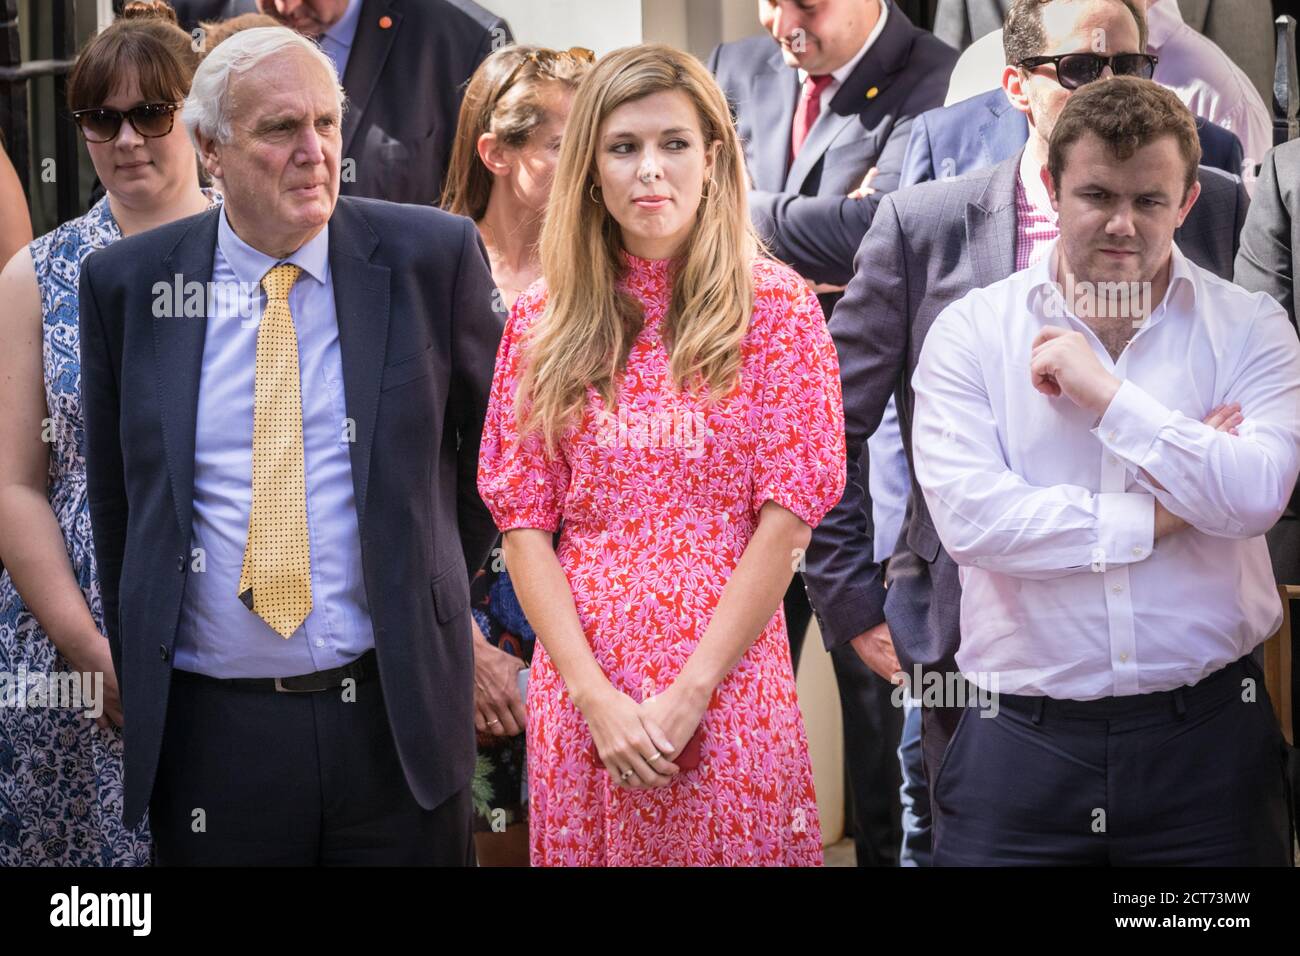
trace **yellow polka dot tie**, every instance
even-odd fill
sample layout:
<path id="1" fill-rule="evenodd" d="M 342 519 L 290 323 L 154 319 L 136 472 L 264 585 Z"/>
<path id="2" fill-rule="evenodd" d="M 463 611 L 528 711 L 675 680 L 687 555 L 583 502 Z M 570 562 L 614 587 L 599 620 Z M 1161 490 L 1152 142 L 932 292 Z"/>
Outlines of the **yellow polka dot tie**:
<path id="1" fill-rule="evenodd" d="M 297 337 L 288 300 L 290 290 L 301 273 L 299 266 L 284 263 L 271 268 L 261 280 L 267 299 L 259 325 L 256 344 L 253 447 L 252 503 L 239 586 L 239 599 L 281 636 L 288 639 L 312 610 L 310 548 L 307 525 L 301 394 Z"/>

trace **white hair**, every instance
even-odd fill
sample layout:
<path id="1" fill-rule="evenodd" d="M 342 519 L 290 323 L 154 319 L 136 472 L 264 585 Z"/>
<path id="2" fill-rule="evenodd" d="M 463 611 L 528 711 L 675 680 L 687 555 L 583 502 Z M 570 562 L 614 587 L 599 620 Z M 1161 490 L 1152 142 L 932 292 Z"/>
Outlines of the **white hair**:
<path id="1" fill-rule="evenodd" d="M 182 118 L 194 147 L 199 148 L 198 134 L 225 143 L 230 142 L 233 132 L 229 99 L 232 76 L 247 72 L 272 55 L 287 48 L 298 47 L 305 50 L 327 70 L 337 94 L 341 113 L 345 103 L 345 95 L 332 60 L 311 40 L 285 26 L 251 28 L 236 32 L 213 48 L 201 61 L 195 73 L 182 112 Z"/>

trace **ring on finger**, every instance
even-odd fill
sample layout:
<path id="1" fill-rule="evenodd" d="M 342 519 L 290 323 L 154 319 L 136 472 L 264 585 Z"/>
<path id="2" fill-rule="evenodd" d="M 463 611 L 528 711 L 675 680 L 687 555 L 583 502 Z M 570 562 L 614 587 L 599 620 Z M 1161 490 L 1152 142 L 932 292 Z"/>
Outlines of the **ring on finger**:
<path id="1" fill-rule="evenodd" d="M 486 722 L 489 726 L 493 724 L 500 724 L 501 720 L 498 718 L 494 718 Z"/>
<path id="2" fill-rule="evenodd" d="M 622 771 L 619 778 L 623 781 L 626 781 L 631 778 L 634 774 L 633 770 L 629 768 Z"/>
<path id="3" fill-rule="evenodd" d="M 645 758 L 647 762 L 652 762 L 662 758 L 662 754 L 657 751 L 652 755 Z"/>

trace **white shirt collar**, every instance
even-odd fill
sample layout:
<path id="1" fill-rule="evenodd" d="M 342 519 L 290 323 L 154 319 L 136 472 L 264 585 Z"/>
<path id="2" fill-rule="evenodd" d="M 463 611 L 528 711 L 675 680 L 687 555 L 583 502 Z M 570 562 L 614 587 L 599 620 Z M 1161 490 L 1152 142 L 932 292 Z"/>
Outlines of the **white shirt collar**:
<path id="1" fill-rule="evenodd" d="M 880 15 L 873 30 L 855 56 L 838 69 L 832 71 L 833 82 L 828 87 L 832 90 L 837 89 L 854 70 L 882 33 L 888 16 L 889 5 L 888 0 L 881 0 L 880 7 Z M 798 74 L 801 85 L 809 75 L 806 70 L 799 69 Z"/>
<path id="2" fill-rule="evenodd" d="M 1157 55 L 1159 50 L 1184 24 L 1177 0 L 1153 0 L 1147 11 L 1148 39 L 1148 52 Z"/>
<path id="3" fill-rule="evenodd" d="M 1026 307 L 1034 314 L 1043 314 L 1045 302 L 1054 298 L 1057 304 L 1054 310 L 1057 314 L 1068 313 L 1073 315 L 1066 302 L 1061 285 L 1057 281 L 1058 271 L 1059 239 L 1052 241 L 1050 248 L 1038 263 L 1026 270 L 1025 301 Z M 1185 296 L 1186 310 L 1190 313 L 1197 301 L 1197 283 L 1187 259 L 1181 252 L 1176 243 L 1171 243 L 1171 267 L 1169 283 L 1161 302 L 1153 304 L 1148 321 L 1152 325 L 1165 315 L 1167 305 L 1175 301 L 1175 296 Z"/>

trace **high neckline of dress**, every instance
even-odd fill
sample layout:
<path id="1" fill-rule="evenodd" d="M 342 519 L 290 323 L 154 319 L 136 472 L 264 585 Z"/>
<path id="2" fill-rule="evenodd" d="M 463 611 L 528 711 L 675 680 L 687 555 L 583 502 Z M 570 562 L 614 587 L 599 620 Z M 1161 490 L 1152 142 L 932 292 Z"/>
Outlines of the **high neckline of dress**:
<path id="1" fill-rule="evenodd" d="M 640 278 L 667 279 L 673 267 L 681 261 L 677 258 L 649 259 L 640 257 L 623 250 L 622 256 L 629 275 Z"/>

